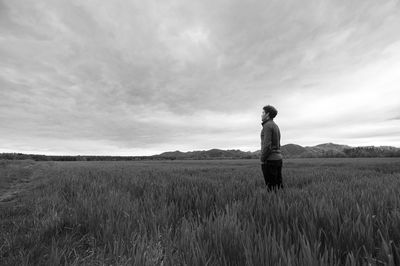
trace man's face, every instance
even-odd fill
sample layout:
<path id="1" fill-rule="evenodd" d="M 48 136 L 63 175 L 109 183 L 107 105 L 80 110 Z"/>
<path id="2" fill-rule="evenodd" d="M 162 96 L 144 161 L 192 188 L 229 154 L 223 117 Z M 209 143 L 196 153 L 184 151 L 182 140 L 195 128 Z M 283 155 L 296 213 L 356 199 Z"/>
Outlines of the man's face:
<path id="1" fill-rule="evenodd" d="M 262 115 L 261 116 L 262 120 L 267 120 L 269 117 L 269 113 L 265 113 L 265 110 L 262 110 Z"/>

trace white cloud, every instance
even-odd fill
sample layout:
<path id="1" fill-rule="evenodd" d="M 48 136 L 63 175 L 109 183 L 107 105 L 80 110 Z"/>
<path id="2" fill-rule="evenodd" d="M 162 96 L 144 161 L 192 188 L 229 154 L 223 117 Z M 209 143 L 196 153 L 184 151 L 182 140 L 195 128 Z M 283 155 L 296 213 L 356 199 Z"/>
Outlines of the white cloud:
<path id="1" fill-rule="evenodd" d="M 0 122 L 3 126 L 0 135 L 2 149 L 43 153 L 142 154 L 174 149 L 189 150 L 213 148 L 239 148 L 257 150 L 259 143 L 259 117 L 262 106 L 273 103 L 279 110 L 277 121 L 282 128 L 283 144 L 292 142 L 304 145 L 330 141 L 361 145 L 377 142 L 400 146 L 399 139 L 393 137 L 393 128 L 399 120 L 388 120 L 399 115 L 398 88 L 399 50 L 400 8 L 396 1 L 388 1 L 384 4 L 373 1 L 349 1 L 340 5 L 336 2 L 322 1 L 299 2 L 261 1 L 174 1 L 170 2 L 150 1 L 16 1 L 0 1 Z M 379 130 L 369 125 L 379 123 Z"/>

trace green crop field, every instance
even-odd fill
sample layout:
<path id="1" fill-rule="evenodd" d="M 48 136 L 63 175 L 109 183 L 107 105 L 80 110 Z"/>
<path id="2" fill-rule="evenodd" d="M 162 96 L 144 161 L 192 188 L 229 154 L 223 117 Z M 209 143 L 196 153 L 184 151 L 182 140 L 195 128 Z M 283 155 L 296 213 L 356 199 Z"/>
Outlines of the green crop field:
<path id="1" fill-rule="evenodd" d="M 0 265 L 362 265 L 400 265 L 400 158 L 366 158 L 360 159 L 301 159 L 285 160 L 283 172 L 285 189 L 276 193 L 266 191 L 259 163 L 254 160 L 116 162 L 60 162 L 0 161 Z"/>

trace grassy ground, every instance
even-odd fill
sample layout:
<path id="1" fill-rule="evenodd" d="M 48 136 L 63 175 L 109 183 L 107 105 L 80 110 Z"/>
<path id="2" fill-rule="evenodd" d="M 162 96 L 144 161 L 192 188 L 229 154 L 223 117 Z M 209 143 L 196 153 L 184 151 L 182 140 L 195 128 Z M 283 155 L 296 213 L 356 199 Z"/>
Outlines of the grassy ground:
<path id="1" fill-rule="evenodd" d="M 0 162 L 0 192 L 4 194 L 17 189 L 17 193 L 0 200 L 0 265 L 11 265 L 364 265 L 399 265 L 400 243 L 400 159 L 311 159 L 285 160 L 283 170 L 285 189 L 276 193 L 266 192 L 259 164 L 257 160 L 207 161 L 115 162 Z"/>

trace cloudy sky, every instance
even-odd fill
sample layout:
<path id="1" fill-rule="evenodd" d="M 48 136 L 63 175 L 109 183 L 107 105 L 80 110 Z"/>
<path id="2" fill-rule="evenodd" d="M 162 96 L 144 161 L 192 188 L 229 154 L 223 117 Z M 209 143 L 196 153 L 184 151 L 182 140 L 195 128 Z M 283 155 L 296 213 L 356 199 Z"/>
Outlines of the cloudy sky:
<path id="1" fill-rule="evenodd" d="M 215 148 L 257 151 L 260 144 L 260 114 L 264 105 L 270 104 L 276 107 L 279 113 L 275 120 L 282 131 L 282 144 L 294 143 L 306 146 L 329 142 L 358 146 L 371 145 L 390 145 L 400 147 L 400 1 L 352 0 L 286 0 L 253 1 L 231 0 L 172 0 L 59 1 L 51 0 L 0 0 L 0 152 L 16 152 L 50 154 L 148 155 L 174 150 L 189 151 Z"/>

